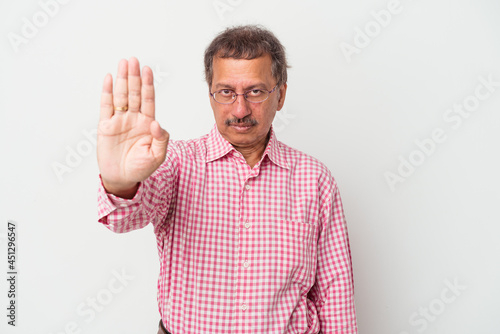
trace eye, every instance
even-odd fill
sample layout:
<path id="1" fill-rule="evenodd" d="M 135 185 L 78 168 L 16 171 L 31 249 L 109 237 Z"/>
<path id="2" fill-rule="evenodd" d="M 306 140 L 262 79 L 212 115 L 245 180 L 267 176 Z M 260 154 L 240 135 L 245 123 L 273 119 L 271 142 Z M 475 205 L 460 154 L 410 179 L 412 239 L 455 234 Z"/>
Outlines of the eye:
<path id="1" fill-rule="evenodd" d="M 228 89 L 223 89 L 218 92 L 221 96 L 228 97 L 232 96 L 233 95 L 233 91 Z"/>
<path id="2" fill-rule="evenodd" d="M 257 97 L 264 93 L 263 92 L 262 90 L 254 89 L 255 90 L 250 90 L 248 93 L 249 96 L 256 97 Z"/>

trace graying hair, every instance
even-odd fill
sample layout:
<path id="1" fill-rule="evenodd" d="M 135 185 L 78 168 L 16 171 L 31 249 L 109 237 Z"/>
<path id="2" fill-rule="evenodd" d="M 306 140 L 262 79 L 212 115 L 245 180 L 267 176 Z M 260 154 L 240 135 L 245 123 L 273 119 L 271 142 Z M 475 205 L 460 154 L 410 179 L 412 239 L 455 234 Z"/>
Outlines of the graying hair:
<path id="1" fill-rule="evenodd" d="M 244 59 L 251 60 L 268 54 L 271 56 L 272 64 L 271 69 L 272 75 L 277 81 L 278 87 L 287 82 L 287 69 L 289 66 L 286 59 L 285 48 L 276 37 L 273 33 L 262 26 L 256 25 L 245 25 L 228 28 L 216 36 L 216 37 L 206 49 L 204 54 L 205 78 L 210 88 L 211 87 L 213 78 L 213 61 L 215 57 L 224 58 Z"/>

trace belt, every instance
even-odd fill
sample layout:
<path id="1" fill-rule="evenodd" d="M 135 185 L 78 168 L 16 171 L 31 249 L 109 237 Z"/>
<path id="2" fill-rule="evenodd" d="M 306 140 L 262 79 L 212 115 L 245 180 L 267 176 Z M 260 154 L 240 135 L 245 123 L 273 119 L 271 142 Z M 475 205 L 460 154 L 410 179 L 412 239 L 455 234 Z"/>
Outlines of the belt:
<path id="1" fill-rule="evenodd" d="M 158 333 L 156 334 L 172 334 L 166 330 L 161 320 L 160 320 L 159 324 Z"/>

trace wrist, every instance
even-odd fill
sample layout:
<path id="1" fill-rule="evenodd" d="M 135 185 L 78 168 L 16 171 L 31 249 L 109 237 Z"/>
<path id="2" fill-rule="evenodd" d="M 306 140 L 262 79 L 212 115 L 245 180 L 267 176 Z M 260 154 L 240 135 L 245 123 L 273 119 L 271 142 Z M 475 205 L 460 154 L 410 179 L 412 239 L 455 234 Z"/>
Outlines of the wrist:
<path id="1" fill-rule="evenodd" d="M 121 184 L 115 184 L 108 182 L 101 177 L 102 183 L 103 186 L 107 193 L 115 195 L 115 196 L 127 199 L 132 199 L 135 195 L 136 194 L 140 184 L 140 182 L 135 183 Z"/>

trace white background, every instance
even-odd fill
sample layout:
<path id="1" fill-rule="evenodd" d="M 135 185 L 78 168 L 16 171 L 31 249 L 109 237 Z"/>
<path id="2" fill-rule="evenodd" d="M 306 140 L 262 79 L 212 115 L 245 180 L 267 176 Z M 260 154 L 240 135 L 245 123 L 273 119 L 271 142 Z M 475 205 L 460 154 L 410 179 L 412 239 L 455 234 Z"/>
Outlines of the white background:
<path id="1" fill-rule="evenodd" d="M 279 139 L 324 161 L 331 170 L 340 187 L 348 224 L 354 269 L 356 304 L 360 334 L 413 334 L 417 333 L 500 334 L 499 300 L 500 294 L 499 157 L 500 129 L 500 3 L 495 0 L 402 0 L 382 27 L 372 14 L 388 8 L 390 1 L 267 1 L 259 0 L 183 1 L 157 0 L 135 1 L 24 1 L 2 0 L 0 7 L 0 138 L 1 146 L 0 257 L 6 276 L 7 220 L 18 222 L 18 291 L 17 327 L 7 326 L 7 280 L 0 280 L 1 333 L 156 333 L 159 316 L 156 299 L 156 282 L 159 266 L 152 227 L 119 236 L 97 223 L 96 196 L 98 170 L 94 145 L 84 133 L 96 133 L 102 80 L 108 71 L 115 77 L 118 60 L 135 56 L 156 73 L 157 119 L 174 139 L 190 139 L 207 133 L 214 123 L 203 75 L 203 51 L 215 34 L 231 24 L 261 23 L 274 32 L 286 47 L 290 63 L 287 100 L 275 123 Z M 469 116 L 445 120 L 447 110 L 465 102 L 479 102 Z M 419 164 L 391 187 L 385 176 L 388 172 L 398 174 L 402 158 Z M 424 154 L 414 141 L 425 141 L 439 127 L 446 139 Z M 480 77 L 497 83 L 490 91 L 481 85 Z M 349 56 L 341 50 L 347 43 L 358 50 Z M 118 272 L 127 276 L 123 284 L 113 279 Z M 488 98 L 474 100 L 476 89 Z M 36 30 L 26 28 L 27 22 L 38 23 Z M 372 28 L 364 41 L 359 33 Z M 56 167 L 67 166 L 62 175 Z M 88 304 L 96 298 L 95 310 Z"/>

